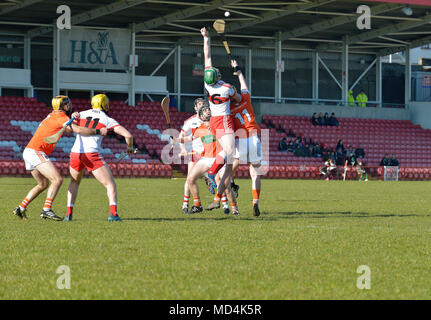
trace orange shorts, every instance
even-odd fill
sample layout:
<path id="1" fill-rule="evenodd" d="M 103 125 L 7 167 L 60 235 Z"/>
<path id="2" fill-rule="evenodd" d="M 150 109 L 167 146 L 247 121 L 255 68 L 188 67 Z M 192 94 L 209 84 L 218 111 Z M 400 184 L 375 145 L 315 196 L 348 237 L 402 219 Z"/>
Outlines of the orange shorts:
<path id="1" fill-rule="evenodd" d="M 70 167 L 79 172 L 83 170 L 85 168 L 90 172 L 99 168 L 105 165 L 105 161 L 101 158 L 97 152 L 93 153 L 73 153 L 73 151 L 70 155 Z"/>
<path id="2" fill-rule="evenodd" d="M 217 137 L 215 138 L 219 138 L 226 134 L 233 134 L 234 132 L 234 126 L 233 117 L 230 115 L 226 115 L 222 116 L 211 116 L 210 120 L 210 124 L 213 134 Z"/>

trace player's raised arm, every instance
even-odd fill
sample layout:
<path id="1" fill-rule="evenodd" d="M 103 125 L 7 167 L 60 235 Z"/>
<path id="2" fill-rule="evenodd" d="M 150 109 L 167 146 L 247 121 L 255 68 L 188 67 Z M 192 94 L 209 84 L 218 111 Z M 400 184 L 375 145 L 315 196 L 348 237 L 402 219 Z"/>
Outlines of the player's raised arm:
<path id="1" fill-rule="evenodd" d="M 124 137 L 126 141 L 127 145 L 127 152 L 130 154 L 134 152 L 133 143 L 133 138 L 131 134 L 127 129 L 120 125 L 115 127 L 113 129 L 115 133 L 120 135 Z"/>
<path id="2" fill-rule="evenodd" d="M 203 37 L 204 45 L 204 53 L 205 63 L 205 67 L 211 67 L 212 65 L 211 55 L 210 46 L 210 41 L 208 31 L 204 26 L 201 30 L 200 30 Z"/>
<path id="3" fill-rule="evenodd" d="M 237 61 L 234 59 L 231 60 L 231 65 L 232 67 L 237 73 L 241 88 L 241 90 L 247 90 L 248 92 L 248 87 L 243 74 L 241 70 L 238 65 Z"/>

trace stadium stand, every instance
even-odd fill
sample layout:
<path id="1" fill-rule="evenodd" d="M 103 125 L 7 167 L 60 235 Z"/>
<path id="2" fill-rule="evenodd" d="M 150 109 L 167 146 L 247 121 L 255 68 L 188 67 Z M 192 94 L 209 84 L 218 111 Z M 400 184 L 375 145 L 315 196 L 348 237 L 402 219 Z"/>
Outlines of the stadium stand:
<path id="1" fill-rule="evenodd" d="M 381 177 L 382 169 L 378 164 L 385 153 L 396 154 L 400 162 L 400 179 L 416 180 L 431 179 L 431 147 L 427 142 L 431 137 L 431 130 L 425 130 L 409 121 L 401 120 L 361 119 L 339 118 L 340 127 L 328 127 L 312 126 L 309 117 L 279 116 L 263 115 L 262 120 L 262 128 L 269 129 L 269 169 L 266 178 L 287 178 L 320 179 L 319 169 L 323 163 L 322 158 L 310 157 L 297 157 L 290 153 L 278 152 L 278 143 L 288 132 L 292 132 L 297 136 L 302 136 L 324 144 L 332 149 L 341 137 L 347 145 L 362 145 L 366 153 L 364 161 L 371 175 Z M 135 139 L 135 143 L 140 151 L 132 157 L 118 163 L 117 158 L 125 148 L 124 143 L 118 140 L 115 135 L 104 137 L 102 151 L 104 159 L 109 163 L 115 176 L 134 177 L 171 177 L 173 167 L 162 163 L 160 158 L 163 147 L 168 143 L 161 133 L 167 126 L 159 102 L 139 102 L 136 107 L 128 106 L 124 101 L 111 101 L 110 115 L 131 131 Z M 47 106 L 33 98 L 1 96 L 0 104 L 0 175 L 28 175 L 21 157 L 21 153 L 39 124 L 49 112 Z M 51 156 L 63 174 L 67 177 L 69 155 L 74 139 L 73 135 L 67 133 L 60 141 Z M 191 113 L 180 112 L 174 107 L 170 111 L 172 127 L 180 129 L 185 119 L 191 116 Z M 90 101 L 85 99 L 72 99 L 75 111 L 81 111 L 88 108 Z M 249 177 L 248 166 L 240 166 L 236 177 Z M 186 173 L 186 164 L 178 165 L 178 171 Z M 355 179 L 357 174 L 351 169 L 350 178 Z M 283 128 L 286 132 L 280 132 L 279 128 Z"/>

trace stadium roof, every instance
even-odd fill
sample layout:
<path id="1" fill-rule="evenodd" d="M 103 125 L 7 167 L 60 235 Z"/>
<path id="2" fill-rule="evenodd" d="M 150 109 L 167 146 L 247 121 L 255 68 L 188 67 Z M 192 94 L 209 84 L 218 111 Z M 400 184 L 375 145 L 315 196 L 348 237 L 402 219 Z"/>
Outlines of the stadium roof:
<path id="1" fill-rule="evenodd" d="M 5 0 L 0 5 L 0 35 L 28 35 L 37 42 L 46 37 L 52 38 L 52 31 L 55 21 L 61 15 L 56 12 L 58 6 L 67 4 L 70 8 L 72 15 L 72 25 L 111 28 L 129 28 L 133 23 L 137 33 L 135 41 L 157 44 L 201 44 L 200 29 L 203 25 L 210 27 L 215 19 L 223 18 L 226 22 L 226 32 L 231 46 L 259 48 L 274 47 L 276 38 L 282 40 L 283 48 L 305 50 L 340 51 L 344 39 L 349 44 L 352 51 L 385 55 L 403 50 L 408 46 L 417 47 L 431 42 L 431 0 L 389 0 L 365 1 L 371 8 L 372 17 L 370 30 L 359 30 L 356 25 L 357 9 L 364 1 L 354 0 L 272 0 L 268 1 L 256 0 L 205 0 L 183 1 L 145 0 L 101 0 L 97 1 L 79 0 Z M 406 2 L 412 10 L 411 16 L 405 13 Z M 224 11 L 230 11 L 230 17 L 224 17 Z"/>

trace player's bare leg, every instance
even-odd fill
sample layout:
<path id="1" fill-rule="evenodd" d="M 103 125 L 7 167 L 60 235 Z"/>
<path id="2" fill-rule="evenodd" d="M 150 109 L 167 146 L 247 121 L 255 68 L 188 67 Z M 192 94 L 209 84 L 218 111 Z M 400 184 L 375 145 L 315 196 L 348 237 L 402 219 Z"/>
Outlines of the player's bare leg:
<path id="1" fill-rule="evenodd" d="M 192 214 L 201 212 L 203 211 L 201 203 L 197 181 L 208 169 L 208 168 L 205 164 L 201 162 L 197 162 L 194 166 L 192 171 L 189 174 L 187 178 L 187 182 L 190 189 L 190 191 L 193 196 L 194 205 L 190 211 Z"/>
<path id="2" fill-rule="evenodd" d="M 42 192 L 48 188 L 49 184 L 49 180 L 45 177 L 36 169 L 31 171 L 32 176 L 33 176 L 37 183 L 37 185 L 30 190 L 27 194 L 25 198 L 18 207 L 13 210 L 14 215 L 15 215 L 23 219 L 27 218 L 25 211 L 26 211 L 27 207 L 31 202 L 33 200 Z"/>
<path id="3" fill-rule="evenodd" d="M 67 215 L 64 219 L 63 221 L 70 221 L 72 220 L 74 204 L 76 200 L 78 193 L 79 186 L 84 172 L 83 170 L 79 171 L 77 171 L 71 167 L 69 168 L 71 179 L 71 181 L 68 188 L 67 199 Z"/>
<path id="4" fill-rule="evenodd" d="M 221 199 L 222 206 L 225 214 L 229 214 L 230 213 L 227 196 L 225 191 Z M 214 201 L 206 207 L 205 206 L 205 210 L 209 210 L 218 209 L 220 208 L 220 201 L 217 201 L 217 199 L 214 199 Z M 224 171 L 223 167 L 217 174 L 215 178 L 216 183 L 219 184 L 221 180 L 221 175 L 222 175 Z"/>
<path id="5" fill-rule="evenodd" d="M 214 198 L 214 199 L 213 203 L 206 207 L 207 210 L 211 210 L 216 208 L 220 208 L 220 202 L 224 195 L 224 193 L 225 194 L 231 205 L 232 209 L 232 214 L 237 215 L 239 215 L 239 212 L 237 204 L 236 198 L 231 189 L 230 182 L 233 174 L 231 171 L 231 175 L 230 175 L 226 178 L 228 182 L 227 186 L 224 191 L 223 195 L 219 195 L 218 192 Z M 226 175 L 226 171 L 229 165 L 225 165 L 219 172 L 220 180 L 220 185 L 222 185 L 222 180 L 225 175 Z M 228 213 L 227 210 L 225 210 L 225 213 Z"/>
<path id="6" fill-rule="evenodd" d="M 43 209 L 40 216 L 44 219 L 49 219 L 57 221 L 61 221 L 63 219 L 56 215 L 52 209 L 52 205 L 55 198 L 62 184 L 63 179 L 58 171 L 54 165 L 51 161 L 47 161 L 38 165 L 36 169 L 39 173 L 45 177 L 50 181 L 50 185 L 47 191 L 47 195 Z"/>
<path id="7" fill-rule="evenodd" d="M 117 210 L 117 195 L 116 184 L 113 176 L 111 171 L 107 165 L 102 166 L 97 169 L 92 171 L 93 176 L 106 188 L 110 207 L 110 215 L 107 221 L 122 221 L 119 216 Z"/>
<path id="8" fill-rule="evenodd" d="M 186 214 L 188 213 L 189 203 L 189 199 L 191 194 L 190 189 L 187 182 L 187 178 L 184 187 L 184 198 L 182 208 L 182 213 Z M 195 164 L 195 162 L 193 161 L 189 161 L 188 164 L 188 174 L 191 172 Z"/>
<path id="9" fill-rule="evenodd" d="M 233 157 L 234 153 L 235 143 L 234 134 L 226 134 L 219 138 L 218 140 L 225 154 L 225 169 L 224 173 L 221 178 L 221 182 L 218 184 L 217 189 L 216 198 L 221 199 L 222 195 L 228 186 L 230 186 L 230 176 L 232 172 Z M 223 163 L 218 155 L 215 161 Z"/>

